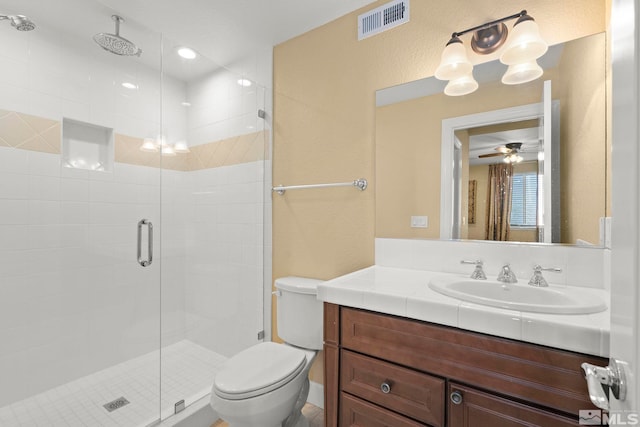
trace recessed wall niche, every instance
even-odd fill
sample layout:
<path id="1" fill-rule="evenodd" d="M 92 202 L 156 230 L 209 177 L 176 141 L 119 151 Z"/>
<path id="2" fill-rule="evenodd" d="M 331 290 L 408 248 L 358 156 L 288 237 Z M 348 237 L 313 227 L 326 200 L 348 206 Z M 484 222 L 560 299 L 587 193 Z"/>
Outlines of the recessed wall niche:
<path id="1" fill-rule="evenodd" d="M 114 157 L 114 134 L 112 128 L 108 128 L 93 124 L 64 118 L 62 129 L 62 166 L 70 168 L 100 171 L 111 171 L 113 167 Z"/>

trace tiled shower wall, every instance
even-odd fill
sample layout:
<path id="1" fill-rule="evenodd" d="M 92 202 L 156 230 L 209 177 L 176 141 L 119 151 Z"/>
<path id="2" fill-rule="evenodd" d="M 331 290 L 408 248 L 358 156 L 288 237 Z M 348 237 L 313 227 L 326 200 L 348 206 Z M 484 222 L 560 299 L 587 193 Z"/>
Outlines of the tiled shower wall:
<path id="1" fill-rule="evenodd" d="M 191 340 L 222 355 L 229 356 L 258 342 L 257 332 L 262 329 L 263 297 L 263 210 L 264 162 L 256 161 L 235 165 L 187 173 L 186 186 L 192 189 L 190 205 L 194 207 L 188 217 L 187 237 L 185 297 L 186 337 Z"/>
<path id="2" fill-rule="evenodd" d="M 162 334 L 162 346 L 187 338 L 227 356 L 255 342 L 257 330 L 262 324 L 262 275 L 265 143 L 270 139 L 255 115 L 264 89 L 237 89 L 231 74 L 222 71 L 208 82 L 217 87 L 214 97 L 203 81 L 190 85 L 165 75 L 161 92 L 159 73 L 135 60 L 117 57 L 99 50 L 92 42 L 67 39 L 42 25 L 34 32 L 22 35 L 8 26 L 0 26 L 0 117 L 9 121 L 0 125 L 0 379 L 0 406 L 127 359 L 158 348 Z M 115 165 L 110 173 L 60 167 L 60 128 L 63 116 L 115 129 Z M 138 148 L 142 138 L 159 134 L 162 96 L 164 132 L 176 138 L 187 136 L 193 152 L 171 158 L 152 154 L 144 158 Z M 136 263 L 136 223 L 143 217 L 156 223 L 155 256 L 162 261 L 144 269 Z M 123 80 L 136 82 L 139 90 L 131 92 L 119 85 Z M 229 109 L 211 113 L 212 104 L 226 100 Z M 199 108 L 211 111 L 194 120 L 186 119 Z M 180 104 L 191 95 L 192 111 Z M 209 97 L 197 97 L 204 89 Z M 224 89 L 223 81 L 235 86 Z"/>
<path id="3" fill-rule="evenodd" d="M 0 147 L 0 349 L 0 374 L 11 387 L 0 387 L 0 405 L 156 349 L 159 345 L 160 311 L 162 306 L 162 346 L 187 338 L 216 352 L 229 356 L 258 341 L 256 335 L 262 324 L 263 164 L 261 160 L 193 171 L 166 170 L 117 162 L 112 173 L 79 170 L 60 167 L 60 155 L 10 147 Z M 145 216 L 156 224 L 155 255 L 162 254 L 161 261 L 144 270 L 136 261 L 136 222 Z"/>
<path id="4" fill-rule="evenodd" d="M 116 163 L 111 173 L 61 168 L 60 155 L 0 146 L 1 187 L 0 193 L 0 374 L 4 379 L 0 388 L 0 406 L 152 350 L 159 347 L 160 301 L 158 264 L 145 270 L 136 264 L 136 222 L 144 216 L 159 224 L 160 212 L 159 170 Z M 154 246 L 159 254 L 158 240 Z"/>

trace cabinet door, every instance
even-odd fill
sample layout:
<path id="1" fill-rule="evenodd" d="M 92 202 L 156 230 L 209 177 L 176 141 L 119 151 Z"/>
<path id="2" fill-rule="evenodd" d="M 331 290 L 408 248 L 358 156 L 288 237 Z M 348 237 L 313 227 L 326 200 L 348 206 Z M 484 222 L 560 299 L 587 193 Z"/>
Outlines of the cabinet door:
<path id="1" fill-rule="evenodd" d="M 341 389 L 351 394 L 434 427 L 444 427 L 445 380 L 383 361 L 348 351 L 342 349 L 341 358 Z"/>
<path id="2" fill-rule="evenodd" d="M 609 361 L 605 359 L 482 334 L 439 325 L 343 307 L 341 311 L 341 344 L 343 348 L 425 372 L 460 383 L 473 385 L 503 395 L 576 416 L 581 409 L 596 409 L 590 401 L 584 376 L 580 366 L 584 361 L 605 367 Z"/>
<path id="3" fill-rule="evenodd" d="M 342 392 L 340 402 L 340 410 L 341 414 L 340 421 L 340 427 L 425 427 L 425 425 L 365 401 L 354 397 Z"/>
<path id="4" fill-rule="evenodd" d="M 577 420 L 564 417 L 532 407 L 528 406 L 464 386 L 453 383 L 448 386 L 448 401 L 449 427 L 532 427 L 536 426 L 543 427 L 561 427 L 578 426 Z"/>

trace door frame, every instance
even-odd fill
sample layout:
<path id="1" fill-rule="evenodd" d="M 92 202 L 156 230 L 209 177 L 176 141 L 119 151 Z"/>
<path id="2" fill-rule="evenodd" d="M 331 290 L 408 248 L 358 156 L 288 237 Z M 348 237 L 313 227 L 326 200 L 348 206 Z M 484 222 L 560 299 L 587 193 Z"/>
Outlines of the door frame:
<path id="1" fill-rule="evenodd" d="M 638 310 L 640 306 L 638 287 L 640 280 L 640 208 L 640 176 L 638 169 L 640 162 L 640 134 L 638 124 L 640 108 L 640 97 L 638 80 L 640 76 L 639 53 L 640 6 L 633 0 L 613 0 L 610 26 L 612 38 L 612 49 L 611 54 L 612 70 L 612 211 L 611 290 L 610 316 L 611 320 L 610 345 L 610 356 L 620 361 L 625 371 L 628 386 L 626 400 L 622 402 L 612 398 L 610 402 L 612 411 L 638 411 L 639 383 L 636 379 L 639 359 L 640 330 Z"/>
<path id="2" fill-rule="evenodd" d="M 456 221 L 452 218 L 455 212 L 453 196 L 455 192 L 455 181 L 457 177 L 453 174 L 455 159 L 454 155 L 456 140 L 455 132 L 459 130 L 491 125 L 500 123 L 539 119 L 544 117 L 544 103 L 540 102 L 490 111 L 466 115 L 442 120 L 441 149 L 440 226 L 440 239 L 452 239 L 457 233 L 453 230 Z M 545 207 L 544 215 L 545 219 L 545 228 L 552 220 L 552 210 Z M 550 101 L 551 114 L 559 114 L 559 101 Z M 547 151 L 551 144 L 545 146 L 545 159 L 550 158 L 552 153 Z M 546 172 L 544 181 L 551 181 L 551 179 L 546 179 Z M 457 224 L 461 224 L 460 218 Z"/>

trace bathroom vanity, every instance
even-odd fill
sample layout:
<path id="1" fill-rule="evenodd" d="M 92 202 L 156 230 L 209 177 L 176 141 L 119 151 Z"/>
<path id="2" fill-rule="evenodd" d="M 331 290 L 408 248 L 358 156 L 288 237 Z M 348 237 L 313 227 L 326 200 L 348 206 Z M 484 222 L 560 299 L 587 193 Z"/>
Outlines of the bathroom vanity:
<path id="1" fill-rule="evenodd" d="M 605 366 L 608 360 L 602 356 L 603 347 L 600 341 L 590 352 L 588 348 L 576 350 L 570 339 L 553 346 L 541 345 L 524 333 L 527 316 L 516 311 L 479 307 L 433 293 L 426 284 L 431 273 L 379 268 L 375 266 L 319 286 L 319 297 L 324 300 L 325 418 L 327 426 L 450 426 L 578 426 L 579 410 L 595 409 L 589 399 L 586 383 L 580 365 L 584 362 Z M 574 332 L 579 336 L 589 330 L 599 337 L 607 332 L 604 324 L 598 332 L 598 321 L 604 314 L 569 316 L 537 316 L 550 322 L 558 322 L 557 328 L 548 329 L 548 340 L 560 340 Z M 475 328 L 462 328 L 457 324 L 465 320 L 465 309 L 478 309 Z M 510 320 L 521 328 L 520 336 L 507 338 Z M 577 324 L 584 322 L 583 327 L 563 330 L 562 321 Z M 507 324 L 504 334 L 500 332 L 500 318 Z M 387 285 L 397 279 L 395 286 Z"/>

